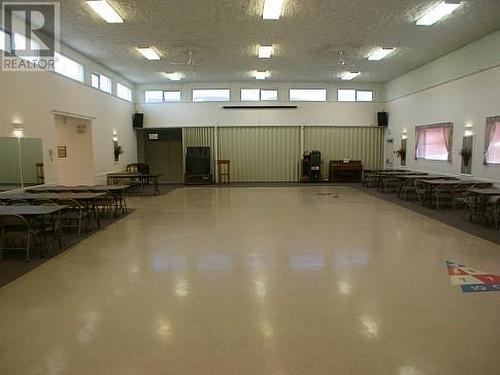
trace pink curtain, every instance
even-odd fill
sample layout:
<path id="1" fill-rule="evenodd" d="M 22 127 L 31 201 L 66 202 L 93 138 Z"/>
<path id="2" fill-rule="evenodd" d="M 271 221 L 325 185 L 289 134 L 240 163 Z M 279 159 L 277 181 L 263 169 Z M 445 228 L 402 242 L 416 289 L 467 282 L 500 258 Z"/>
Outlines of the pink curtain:
<path id="1" fill-rule="evenodd" d="M 442 124 L 438 124 L 423 126 L 417 126 L 415 129 L 416 133 L 415 150 L 415 159 L 438 160 L 442 160 L 450 162 L 452 161 L 452 150 L 453 128 L 453 123 L 444 123 Z"/>
<path id="2" fill-rule="evenodd" d="M 484 165 L 489 164 L 489 155 L 492 148 L 495 142 L 495 135 L 497 124 L 500 123 L 500 116 L 495 116 L 497 117 L 491 117 L 487 118 L 486 124 L 485 135 L 485 144 L 484 161 Z"/>
<path id="3" fill-rule="evenodd" d="M 453 129 L 451 125 L 447 125 L 442 127 L 441 130 L 444 141 L 448 155 L 448 162 L 451 163 L 452 161 L 452 147 L 453 133 Z"/>
<path id="4" fill-rule="evenodd" d="M 422 127 L 416 127 L 415 130 L 415 160 L 422 158 L 422 155 L 419 154 L 419 145 L 423 143 L 421 139 L 424 133 L 423 130 L 425 129 Z"/>

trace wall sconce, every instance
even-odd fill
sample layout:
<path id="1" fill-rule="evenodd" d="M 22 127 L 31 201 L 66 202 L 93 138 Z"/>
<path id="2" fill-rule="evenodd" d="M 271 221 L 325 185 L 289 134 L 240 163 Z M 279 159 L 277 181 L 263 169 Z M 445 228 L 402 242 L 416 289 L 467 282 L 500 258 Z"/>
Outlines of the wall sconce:
<path id="1" fill-rule="evenodd" d="M 22 128 L 14 128 L 13 133 L 13 135 L 17 138 L 22 138 L 24 134 L 24 129 Z"/>
<path id="2" fill-rule="evenodd" d="M 118 135 L 116 130 L 113 130 L 113 135 L 112 139 L 114 142 L 118 142 Z"/>
<path id="3" fill-rule="evenodd" d="M 469 123 L 464 126 L 465 129 L 464 134 L 465 137 L 469 137 L 474 135 L 473 130 L 473 125 Z"/>
<path id="4" fill-rule="evenodd" d="M 13 132 L 12 130 L 13 135 L 17 138 L 19 138 L 23 137 L 24 133 L 23 123 L 20 121 L 13 121 L 12 124 Z"/>

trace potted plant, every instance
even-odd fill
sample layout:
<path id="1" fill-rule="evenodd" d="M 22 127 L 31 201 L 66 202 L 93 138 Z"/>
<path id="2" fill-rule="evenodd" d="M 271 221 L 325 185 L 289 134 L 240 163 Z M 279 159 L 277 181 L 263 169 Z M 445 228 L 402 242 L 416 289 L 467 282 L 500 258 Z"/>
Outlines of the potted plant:
<path id="1" fill-rule="evenodd" d="M 114 153 L 115 161 L 119 161 L 119 156 L 125 152 L 123 146 L 119 145 L 116 143 L 115 142 L 114 149 Z"/>
<path id="2" fill-rule="evenodd" d="M 395 151 L 396 156 L 402 160 L 400 161 L 405 161 L 406 159 L 406 149 L 402 148 L 399 149 Z"/>
<path id="3" fill-rule="evenodd" d="M 465 166 L 468 166 L 472 156 L 472 153 L 470 149 L 468 148 L 462 148 L 459 153 L 461 155 L 462 159 L 463 162 Z"/>

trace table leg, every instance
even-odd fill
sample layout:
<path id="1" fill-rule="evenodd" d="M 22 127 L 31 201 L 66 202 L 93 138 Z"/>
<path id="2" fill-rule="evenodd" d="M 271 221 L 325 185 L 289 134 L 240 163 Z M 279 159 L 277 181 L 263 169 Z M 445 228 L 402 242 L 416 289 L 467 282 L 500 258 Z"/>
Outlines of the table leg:
<path id="1" fill-rule="evenodd" d="M 98 210 L 97 204 L 97 200 L 95 198 L 93 201 L 93 207 L 94 213 L 96 216 L 96 223 L 98 228 L 102 227 L 101 226 L 100 217 Z"/>
<path id="2" fill-rule="evenodd" d="M 159 195 L 160 194 L 159 185 L 159 177 L 154 177 L 154 180 L 153 180 L 155 187 L 155 192 L 154 190 L 155 195 Z"/>

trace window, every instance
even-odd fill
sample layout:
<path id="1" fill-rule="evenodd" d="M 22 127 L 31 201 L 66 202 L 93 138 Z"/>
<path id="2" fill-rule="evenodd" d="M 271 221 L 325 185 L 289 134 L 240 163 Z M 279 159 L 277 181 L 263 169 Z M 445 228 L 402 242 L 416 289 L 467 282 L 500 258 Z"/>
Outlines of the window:
<path id="1" fill-rule="evenodd" d="M 289 93 L 289 97 L 290 101 L 326 101 L 327 89 L 290 89 Z"/>
<path id="2" fill-rule="evenodd" d="M 40 60 L 39 51 L 40 53 L 40 48 L 39 44 L 35 41 L 28 39 L 22 34 L 14 33 L 13 44 L 13 53 L 22 59 L 27 61 L 36 62 Z"/>
<path id="3" fill-rule="evenodd" d="M 447 161 L 451 162 L 452 136 L 452 124 L 444 124 L 442 125 L 435 125 L 419 127 L 416 127 L 416 143 L 415 147 L 416 151 L 416 159 L 432 160 Z"/>
<path id="4" fill-rule="evenodd" d="M 373 91 L 369 90 L 342 89 L 337 90 L 337 100 L 340 102 L 373 102 Z"/>
<path id="5" fill-rule="evenodd" d="M 132 101 L 132 90 L 129 88 L 119 83 L 117 83 L 117 95 L 118 97 L 128 101 Z"/>
<path id="6" fill-rule="evenodd" d="M 350 89 L 339 89 L 337 92 L 337 100 L 340 102 L 352 102 L 356 101 L 356 90 Z"/>
<path id="7" fill-rule="evenodd" d="M 58 73 L 78 81 L 83 82 L 84 80 L 84 70 L 83 65 L 56 52 L 55 55 L 55 65 L 54 70 Z"/>
<path id="8" fill-rule="evenodd" d="M 278 90 L 274 89 L 262 89 L 261 92 L 261 100 L 264 101 L 274 101 L 278 100 Z"/>
<path id="9" fill-rule="evenodd" d="M 486 147 L 485 158 L 486 164 L 496 164 L 500 165 L 500 117 L 491 117 L 493 118 L 488 118 L 486 128 L 486 138 L 485 149 Z"/>
<path id="10" fill-rule="evenodd" d="M 277 100 L 278 93 L 277 90 L 271 89 L 241 89 L 241 94 L 240 101 L 273 101 Z"/>
<path id="11" fill-rule="evenodd" d="M 160 90 L 154 90 L 150 91 L 145 91 L 145 102 L 148 103 L 162 103 L 163 101 L 163 92 Z"/>
<path id="12" fill-rule="evenodd" d="M 260 101 L 260 89 L 241 89 L 241 98 L 240 96 L 241 101 Z"/>
<path id="13" fill-rule="evenodd" d="M 92 73 L 91 76 L 91 84 L 93 88 L 99 89 L 100 85 L 100 76 L 98 74 Z"/>
<path id="14" fill-rule="evenodd" d="M 356 91 L 356 101 L 361 102 L 372 102 L 373 100 L 373 91 L 363 90 L 360 90 Z"/>
<path id="15" fill-rule="evenodd" d="M 0 29 L 0 50 L 10 53 L 11 53 L 12 49 L 11 43 L 12 45 L 11 36 L 8 32 L 1 31 Z"/>
<path id="16" fill-rule="evenodd" d="M 112 83 L 111 79 L 106 76 L 101 74 L 100 77 L 100 84 L 99 88 L 103 91 L 111 94 L 112 90 Z"/>
<path id="17" fill-rule="evenodd" d="M 194 89 L 192 93 L 193 98 L 193 102 L 215 102 L 230 101 L 230 89 Z"/>
<path id="18" fill-rule="evenodd" d="M 164 91 L 163 93 L 163 97 L 165 102 L 180 102 L 181 100 L 181 92 L 179 91 Z"/>

